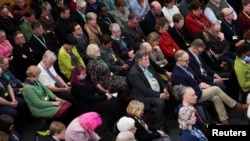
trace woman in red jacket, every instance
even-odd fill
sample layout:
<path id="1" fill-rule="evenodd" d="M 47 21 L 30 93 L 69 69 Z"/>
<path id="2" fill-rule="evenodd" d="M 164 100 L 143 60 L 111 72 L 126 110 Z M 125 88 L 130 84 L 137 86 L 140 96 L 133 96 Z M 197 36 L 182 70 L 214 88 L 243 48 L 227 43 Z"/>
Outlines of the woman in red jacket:
<path id="1" fill-rule="evenodd" d="M 170 70 L 170 72 L 175 64 L 175 52 L 180 49 L 178 45 L 175 42 L 168 32 L 169 22 L 165 17 L 161 17 L 157 22 L 155 27 L 156 31 L 160 34 L 160 37 L 159 44 L 158 44 L 162 51 L 164 55 L 165 59 L 167 59 L 168 63 L 168 70 Z"/>
<path id="2" fill-rule="evenodd" d="M 193 3 L 192 1 L 191 7 L 191 11 L 187 16 L 185 19 L 185 27 L 189 33 L 192 37 L 193 39 L 195 35 L 198 31 L 203 31 L 208 29 L 210 26 L 210 24 L 208 20 L 203 13 L 202 6 L 202 4 L 198 1 L 194 1 Z"/>

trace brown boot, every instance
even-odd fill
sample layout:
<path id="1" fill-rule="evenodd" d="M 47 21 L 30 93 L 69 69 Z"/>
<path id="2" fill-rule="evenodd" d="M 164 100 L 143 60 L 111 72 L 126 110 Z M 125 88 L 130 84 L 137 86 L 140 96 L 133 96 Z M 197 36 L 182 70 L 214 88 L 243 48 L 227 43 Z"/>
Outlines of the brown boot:
<path id="1" fill-rule="evenodd" d="M 250 104 L 241 104 L 237 106 L 236 107 L 236 111 L 239 112 L 243 112 L 248 109 L 249 105 Z"/>

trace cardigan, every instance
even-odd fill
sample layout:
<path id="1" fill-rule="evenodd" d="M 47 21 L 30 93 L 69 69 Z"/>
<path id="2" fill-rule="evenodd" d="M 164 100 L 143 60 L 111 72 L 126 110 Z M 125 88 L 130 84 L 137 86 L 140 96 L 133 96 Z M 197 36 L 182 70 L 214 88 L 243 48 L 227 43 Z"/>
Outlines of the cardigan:
<path id="1" fill-rule="evenodd" d="M 245 63 L 245 62 L 238 57 L 237 56 L 234 62 L 234 70 L 238 80 L 238 82 L 241 88 L 244 92 L 246 92 L 250 91 L 250 64 Z"/>
<path id="2" fill-rule="evenodd" d="M 58 62 L 59 68 L 62 73 L 63 74 L 64 74 L 67 79 L 71 79 L 70 78 L 72 70 L 76 67 L 72 64 L 71 63 L 71 59 L 70 54 L 66 51 L 64 47 L 62 46 L 59 51 L 58 54 Z M 77 51 L 76 47 L 75 46 L 72 48 L 72 52 L 77 58 L 78 62 L 80 66 L 85 66 L 85 65 L 81 57 Z"/>

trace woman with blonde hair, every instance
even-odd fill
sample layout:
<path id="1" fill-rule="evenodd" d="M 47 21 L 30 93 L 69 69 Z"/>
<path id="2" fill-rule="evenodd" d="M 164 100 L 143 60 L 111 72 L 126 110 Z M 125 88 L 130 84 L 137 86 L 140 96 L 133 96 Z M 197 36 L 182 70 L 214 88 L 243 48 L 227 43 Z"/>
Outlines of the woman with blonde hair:
<path id="1" fill-rule="evenodd" d="M 71 103 L 61 99 L 55 95 L 46 87 L 38 80 L 41 71 L 39 67 L 32 65 L 26 71 L 27 76 L 23 89 L 22 93 L 25 100 L 31 112 L 34 117 L 52 118 L 56 118 L 61 119 L 66 122 L 65 123 L 63 123 L 67 125 L 70 120 L 73 120 L 68 117 L 64 117 L 71 106 Z"/>
<path id="2" fill-rule="evenodd" d="M 147 37 L 147 42 L 151 45 L 153 50 L 152 51 L 150 54 L 150 58 L 157 64 L 161 67 L 165 67 L 167 64 L 168 63 L 164 56 L 164 55 L 160 47 L 158 46 L 160 38 L 160 34 L 159 34 L 156 32 L 151 32 Z"/>
<path id="3" fill-rule="evenodd" d="M 97 15 L 93 12 L 88 12 L 86 15 L 86 22 L 84 26 L 84 28 L 86 31 L 88 35 L 90 43 L 96 44 L 100 45 L 101 43 L 100 39 L 102 35 L 102 34 L 101 30 L 98 24 L 97 23 Z"/>
<path id="4" fill-rule="evenodd" d="M 163 131 L 159 129 L 155 129 L 146 123 L 143 118 L 144 110 L 144 105 L 142 102 L 135 100 L 131 100 L 128 105 L 126 111 L 127 111 L 127 115 L 134 119 L 135 121 L 135 126 L 137 129 L 135 133 L 135 138 L 139 141 L 171 141 L 171 140 L 167 134 Z"/>

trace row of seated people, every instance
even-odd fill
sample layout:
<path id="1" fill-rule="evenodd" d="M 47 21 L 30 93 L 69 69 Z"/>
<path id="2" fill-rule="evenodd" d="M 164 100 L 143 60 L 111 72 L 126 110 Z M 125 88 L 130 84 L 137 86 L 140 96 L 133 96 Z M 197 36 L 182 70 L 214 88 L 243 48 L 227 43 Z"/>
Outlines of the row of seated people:
<path id="1" fill-rule="evenodd" d="M 144 102 L 146 106 L 154 105 L 154 112 L 155 116 L 153 121 L 153 125 L 158 129 L 162 129 L 164 125 L 164 107 L 165 100 L 169 99 L 169 94 L 164 83 L 154 70 L 150 67 L 146 69 L 149 64 L 149 53 L 151 52 L 152 48 L 149 43 L 144 42 L 141 46 L 142 50 L 139 50 L 136 54 L 135 63 L 130 70 L 128 76 L 129 82 L 132 88 L 134 98 Z M 89 76 L 92 80 L 97 88 L 107 94 L 106 95 L 107 99 L 110 99 L 109 91 L 112 91 L 112 88 L 116 90 L 124 90 L 127 86 L 125 82 L 126 77 L 117 76 L 109 70 L 107 64 L 103 60 L 99 58 L 101 54 L 98 45 L 90 44 L 87 49 L 87 55 L 91 58 L 86 68 Z M 30 85 L 33 84 L 33 90 L 39 89 L 47 89 L 38 81 L 37 83 L 38 75 L 40 70 L 46 68 L 42 66 L 39 70 L 38 67 L 32 66 L 27 70 L 27 74 L 29 79 L 32 81 L 27 83 Z M 106 75 L 102 76 L 108 80 L 112 79 L 115 83 L 108 84 L 99 80 L 102 78 L 96 78 L 98 74 L 96 70 L 103 71 Z M 67 46 L 72 48 L 75 43 L 75 39 L 69 36 L 67 42 Z M 239 110 L 246 109 L 247 105 L 233 104 L 229 106 L 234 107 Z M 45 98 L 48 96 L 56 100 L 56 105 L 60 104 L 60 99 L 55 98 L 55 97 L 48 93 L 48 95 L 42 95 L 44 96 L 43 100 L 49 100 Z M 44 54 L 44 59 L 51 63 L 47 66 L 51 66 L 55 61 L 55 57 L 48 58 Z M 200 40 L 197 45 L 195 40 L 192 46 L 197 46 L 203 48 L 205 47 L 204 43 Z M 26 95 L 29 89 L 25 90 L 27 91 L 23 90 L 24 97 L 29 97 L 32 95 Z M 87 76 L 82 74 L 85 72 L 80 70 L 77 71 L 81 73 L 78 75 L 83 75 L 83 79 Z M 140 71 L 140 67 L 146 67 L 143 73 Z M 63 90 L 64 88 L 68 89 L 64 81 L 63 86 Z M 47 71 L 47 76 L 51 77 L 49 71 Z M 48 50 L 46 53 L 54 54 Z M 58 87 L 61 87 L 59 82 L 57 83 Z M 145 98 L 145 92 L 149 92 Z M 4 59 L 8 62 L 8 57 Z M 201 52 L 204 50 L 197 49 L 198 50 Z M 183 62 L 189 62 L 182 59 Z M 34 98 L 31 98 L 30 101 L 34 100 Z M 111 88 L 107 90 L 103 88 Z M 149 90 L 145 91 L 145 87 Z M 146 45 L 147 48 L 142 48 Z M 223 93 L 220 89 L 220 94 Z M 117 111 L 121 110 L 119 107 Z M 207 87 L 210 86 L 203 84 Z M 223 121 L 224 124 L 228 123 Z M 143 51 L 147 49 L 147 52 Z M 177 76 L 181 76 L 178 73 Z M 55 79 L 53 83 L 56 83 Z M 32 87 L 31 85 L 26 87 Z M 79 79 L 80 77 L 75 76 Z M 43 62 L 45 66 L 46 63 Z M 40 78 L 45 78 L 44 76 Z M 158 118 L 162 116 L 163 118 Z M 96 72 L 94 75 L 94 71 Z M 158 95 L 159 97 L 155 96 Z M 79 93 L 79 91 L 76 92 Z M 60 97 L 60 95 L 57 96 Z M 152 95 L 152 97 L 149 96 Z"/>
<path id="2" fill-rule="evenodd" d="M 85 20 L 84 22 L 70 16 L 70 9 L 66 6 L 62 6 L 57 18 L 57 22 L 51 23 L 47 23 L 41 20 L 40 21 L 43 25 L 45 31 L 53 32 L 54 30 L 59 40 L 62 44 L 67 35 L 70 31 L 67 25 L 74 21 L 78 22 L 84 30 L 85 23 L 88 23 L 87 12 L 94 12 L 89 9 L 81 13 Z M 142 29 L 143 34 L 147 35 L 153 31 L 154 31 L 154 26 L 158 18 L 157 16 L 163 17 L 164 14 L 170 23 L 171 28 L 174 26 L 173 15 L 177 13 L 172 13 L 170 17 L 167 17 L 164 11 L 161 6 L 157 1 L 153 1 L 150 6 L 151 8 L 145 11 L 141 10 L 131 10 L 129 11 L 135 13 L 138 17 L 140 25 Z M 204 15 L 201 9 L 203 5 L 195 0 L 191 5 L 191 9 L 188 16 L 185 16 L 185 27 L 190 35 L 194 38 L 194 33 L 200 30 L 204 30 L 210 27 L 210 24 L 215 21 L 211 20 L 208 20 Z M 96 8 L 96 13 L 98 18 L 96 19 L 98 24 L 99 28 L 95 28 L 95 32 L 99 34 L 103 34 L 110 33 L 108 27 L 111 23 L 116 22 L 123 28 L 126 24 L 129 13 L 126 13 L 125 19 L 121 25 L 117 18 L 112 18 L 112 14 L 108 14 L 109 9 L 105 5 L 95 4 L 101 6 Z M 228 21 L 228 18 L 235 21 L 236 16 L 232 17 L 233 14 L 230 15 L 231 11 L 227 12 L 222 12 L 222 14 L 219 12 L 221 19 L 224 28 L 228 30 L 228 25 L 232 26 L 230 21 Z M 24 29 L 26 39 L 30 39 L 31 35 L 31 28 L 30 26 L 27 32 L 27 26 L 31 24 L 34 20 L 35 14 L 32 12 L 28 14 L 26 21 L 25 19 L 26 24 Z M 51 9 L 51 6 L 44 4 L 44 12 L 43 16 L 47 17 L 47 18 L 52 16 L 45 15 L 46 10 L 48 14 Z M 80 1 L 77 5 L 81 5 L 81 8 L 84 9 L 84 7 L 89 6 L 85 1 Z M 147 13 L 143 19 L 143 21 L 141 21 L 141 12 Z M 235 31 L 238 38 L 234 40 L 240 40 L 242 36 L 238 35 L 238 31 Z M 230 33 L 228 39 L 226 35 L 226 40 L 232 40 L 231 33 Z M 188 42 L 188 36 L 184 37 L 184 41 Z M 94 42 L 100 44 L 100 41 L 96 40 Z M 183 49 L 178 43 L 179 40 L 175 40 L 178 45 Z M 182 34 L 183 30 L 179 30 L 180 34 Z M 238 29 L 242 29 L 242 25 L 241 27 L 232 30 Z M 181 29 L 181 27 L 175 27 L 177 29 Z M 3 24 L 9 26 L 12 24 Z M 237 23 L 233 25 L 238 27 Z M 173 5 L 173 1 L 169 2 Z M 139 35 L 145 39 L 143 35 Z M 138 44 L 137 44 L 135 48 L 138 48 Z M 146 6 L 149 3 L 145 2 Z M 78 13 L 80 9 L 76 10 Z M 140 13 L 134 11 L 140 11 Z M 147 25 L 153 25 L 149 27 Z M 197 26 L 191 26 L 195 24 Z M 183 40 L 183 37 L 179 39 Z M 123 6 L 125 3 L 123 1 Z M 201 19 L 197 18 L 201 17 Z M 88 31 L 88 35 L 90 34 Z M 28 31 L 27 36 L 26 35 Z"/>
<path id="3" fill-rule="evenodd" d="M 69 77 L 71 75 L 68 75 L 68 79 Z M 102 86 L 98 89 L 103 89 L 101 88 Z M 71 43 L 67 45 L 73 44 Z M 106 91 L 105 88 L 104 91 Z M 59 67 L 61 66 L 60 64 Z M 71 45 L 71 47 L 72 47 L 72 46 Z M 63 56 L 64 56 L 64 55 L 63 54 Z"/>
<path id="4" fill-rule="evenodd" d="M 179 24 L 179 29 L 183 28 L 183 19 L 180 15 L 175 17 L 176 22 L 176 27 L 169 30 L 170 36 L 167 33 L 162 27 L 156 26 L 157 27 L 156 31 L 160 33 L 165 33 L 161 35 L 162 39 L 159 40 L 159 45 L 163 52 L 165 57 L 173 67 L 174 54 L 179 48 L 184 49 L 188 47 L 189 42 L 185 40 L 185 39 L 184 35 L 180 35 L 177 33 L 183 33 L 177 31 L 176 28 Z M 128 17 L 128 22 L 126 27 L 122 29 L 122 32 L 129 42 L 133 45 L 134 51 L 138 50 L 139 44 L 146 38 L 143 35 L 144 30 L 141 30 L 138 24 L 139 17 L 136 18 L 136 16 L 132 14 Z M 99 37 L 92 33 L 87 32 L 89 33 L 87 37 L 89 38 L 89 42 L 91 43 L 95 43 L 100 45 L 101 42 L 99 38 L 100 38 L 100 33 L 99 35 L 98 33 Z M 83 46 L 79 47 L 81 45 L 78 45 L 78 52 L 80 52 L 80 54 L 84 54 L 84 50 L 86 50 L 81 47 L 87 47 L 85 46 L 89 43 L 85 36 L 80 38 L 86 38 L 81 40 L 81 44 L 85 44 Z M 56 49 L 60 48 L 55 46 L 57 46 L 55 42 L 51 44 L 51 40 L 46 42 L 46 39 L 44 39 L 46 43 L 45 48 L 52 50 L 56 50 Z M 93 20 L 95 21 L 99 19 L 94 13 L 88 13 L 86 19 L 87 17 L 87 21 L 91 21 Z M 66 16 L 67 17 L 69 16 L 69 12 L 68 8 L 64 7 L 64 8 L 61 12 L 62 17 Z M 201 5 L 194 3 L 194 8 L 201 8 Z M 91 24 L 88 25 L 86 30 L 88 31 L 89 26 L 90 27 L 96 27 L 96 23 L 91 26 Z M 65 35 L 64 33 L 60 33 L 60 38 L 62 37 L 66 38 L 67 34 Z M 72 30 L 71 29 L 71 33 L 76 35 L 79 34 L 74 31 L 74 34 Z M 40 57 L 36 60 L 40 60 L 42 55 L 40 54 L 35 56 L 39 56 Z M 213 34 L 211 30 L 211 35 L 216 34 L 220 31 L 215 31 L 213 32 L 217 32 Z M 102 28 L 105 26 L 101 26 L 96 28 L 97 30 L 101 27 Z M 53 39 L 52 36 L 49 36 L 49 39 Z M 168 25 L 167 23 L 166 21 L 166 25 L 165 29 Z M 60 31 L 60 32 L 65 30 L 57 30 Z M 203 29 L 201 29 L 196 30 L 199 31 Z M 159 23 L 158 25 L 162 22 L 157 22 Z M 192 26 L 195 27 L 199 27 L 197 26 Z M 31 45 L 34 46 L 34 44 Z M 64 24 L 67 25 L 69 24 Z M 83 33 L 78 33 L 81 34 Z M 231 37 L 230 35 L 229 38 Z M 35 45 L 37 44 L 36 42 Z"/>

